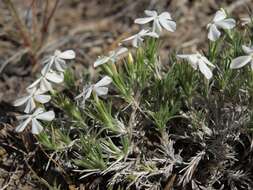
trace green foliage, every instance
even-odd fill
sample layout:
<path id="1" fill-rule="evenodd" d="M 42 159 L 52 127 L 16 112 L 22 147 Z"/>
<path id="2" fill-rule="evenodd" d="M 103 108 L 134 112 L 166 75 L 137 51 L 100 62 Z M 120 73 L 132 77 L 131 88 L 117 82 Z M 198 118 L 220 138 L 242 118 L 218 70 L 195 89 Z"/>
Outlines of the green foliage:
<path id="1" fill-rule="evenodd" d="M 83 167 L 87 169 L 98 169 L 102 171 L 102 170 L 106 169 L 107 165 L 108 159 L 106 159 L 104 154 L 102 148 L 96 139 L 88 136 L 84 137 L 81 137 L 80 142 L 80 150 L 83 155 L 81 159 L 75 159 L 74 162 L 77 165 Z"/>
<path id="2" fill-rule="evenodd" d="M 73 142 L 70 137 L 69 134 L 64 134 L 64 132 L 60 130 L 55 128 L 52 125 L 50 133 L 44 132 L 43 132 L 38 135 L 38 139 L 41 144 L 48 149 L 54 151 L 59 151 L 59 152 L 63 151 L 69 147 L 71 147 L 73 144 Z"/>
<path id="3" fill-rule="evenodd" d="M 236 160 L 242 160 L 248 164 L 249 160 L 241 157 L 238 147 L 245 139 L 252 127 L 252 115 L 253 73 L 249 65 L 239 70 L 230 70 L 230 63 L 235 57 L 243 55 L 242 44 L 250 44 L 250 34 L 234 30 L 226 31 L 224 36 L 216 42 L 209 43 L 208 50 L 202 52 L 216 67 L 213 71 L 213 77 L 208 81 L 198 70 L 194 70 L 188 62 L 176 59 L 176 52 L 171 52 L 167 64 L 162 64 L 159 57 L 159 41 L 155 39 L 148 39 L 143 46 L 129 53 L 127 57 L 117 63 L 109 63 L 102 66 L 99 74 L 111 76 L 112 84 L 108 96 L 100 97 L 94 91 L 89 99 L 85 101 L 85 105 L 81 105 L 65 95 L 59 93 L 54 95 L 54 105 L 60 109 L 64 116 L 64 120 L 56 120 L 46 131 L 38 136 L 38 140 L 47 150 L 58 151 L 72 149 L 70 170 L 81 171 L 80 178 L 88 178 L 92 176 L 101 176 L 107 179 L 106 186 L 112 189 L 127 189 L 131 187 L 139 189 L 146 189 L 150 188 L 163 189 L 168 179 L 178 180 L 178 184 L 171 182 L 173 187 L 181 189 L 193 185 L 201 185 L 206 188 L 215 189 L 215 184 L 220 188 L 219 182 L 223 181 L 227 189 L 231 188 L 233 179 L 227 176 L 232 175 L 239 179 L 239 170 L 244 174 L 247 170 L 244 166 L 234 169 Z M 74 89 L 75 78 L 70 70 L 65 75 L 65 82 L 68 89 Z M 245 177 L 242 184 L 236 184 L 240 188 L 249 183 L 250 177 Z M 216 169 L 220 174 L 214 173 Z M 204 170 L 198 170 L 201 166 Z"/>

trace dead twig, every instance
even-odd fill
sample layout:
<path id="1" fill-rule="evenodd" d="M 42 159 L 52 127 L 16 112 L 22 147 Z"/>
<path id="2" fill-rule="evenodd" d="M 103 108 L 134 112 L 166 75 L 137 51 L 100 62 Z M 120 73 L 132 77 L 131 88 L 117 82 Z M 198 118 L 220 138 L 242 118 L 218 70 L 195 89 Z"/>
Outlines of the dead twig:
<path id="1" fill-rule="evenodd" d="M 24 46 L 29 47 L 31 47 L 32 42 L 31 41 L 29 37 L 30 34 L 29 33 L 25 25 L 20 18 L 20 17 L 16 9 L 11 0 L 3 0 L 3 1 L 6 5 L 13 17 L 20 31 L 20 34 L 24 41 Z"/>
<path id="2" fill-rule="evenodd" d="M 29 48 L 29 54 L 31 58 L 33 64 L 36 64 L 37 62 L 35 54 L 34 56 L 33 47 L 33 43 L 30 37 L 31 34 L 29 32 L 27 28 L 20 17 L 17 10 L 16 9 L 14 5 L 11 0 L 3 0 L 3 1 L 6 5 L 8 9 L 11 13 L 13 18 L 17 25 L 20 31 L 20 35 L 23 40 L 24 41 L 23 46 Z"/>
<path id="3" fill-rule="evenodd" d="M 8 59 L 1 65 L 0 70 L 0 74 L 1 74 L 6 66 L 11 62 L 18 59 L 20 57 L 26 53 L 30 51 L 29 50 L 28 48 L 21 50 L 16 53 Z"/>
<path id="4" fill-rule="evenodd" d="M 12 181 L 13 178 L 14 180 L 14 177 L 19 168 L 19 166 L 17 166 L 15 170 L 9 178 L 8 182 L 3 186 L 0 190 L 4 190 L 7 189 Z"/>
<path id="5" fill-rule="evenodd" d="M 42 47 L 44 42 L 47 35 L 49 26 L 54 14 L 55 14 L 57 8 L 60 1 L 61 0 L 56 0 L 52 9 L 47 18 L 47 15 L 46 17 L 49 7 L 49 3 L 47 0 L 46 3 L 45 12 L 43 20 L 43 24 L 41 30 L 41 37 L 40 42 L 37 48 L 38 51 L 41 47 Z"/>

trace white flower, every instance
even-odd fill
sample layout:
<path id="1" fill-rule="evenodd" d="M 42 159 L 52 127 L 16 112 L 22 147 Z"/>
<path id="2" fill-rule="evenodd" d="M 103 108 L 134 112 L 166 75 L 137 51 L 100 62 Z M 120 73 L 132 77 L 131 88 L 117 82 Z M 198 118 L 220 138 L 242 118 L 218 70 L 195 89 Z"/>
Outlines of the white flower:
<path id="1" fill-rule="evenodd" d="M 252 23 L 253 19 L 253 16 L 252 18 L 248 17 L 244 18 L 241 18 L 241 20 L 242 24 L 241 22 L 242 26 L 247 25 L 251 23 Z"/>
<path id="2" fill-rule="evenodd" d="M 133 47 L 137 47 L 135 48 L 139 47 L 140 44 L 144 41 L 143 37 L 148 36 L 155 38 L 158 38 L 159 37 L 157 33 L 153 32 L 151 32 L 148 30 L 143 29 L 138 33 L 123 40 L 123 42 L 127 41 L 132 40 L 132 43 Z"/>
<path id="3" fill-rule="evenodd" d="M 95 84 L 94 85 L 90 85 L 89 87 L 84 88 L 82 93 L 75 98 L 76 99 L 78 99 L 82 97 L 84 98 L 84 103 L 91 95 L 92 91 L 94 91 L 98 96 L 102 96 L 107 94 L 108 92 L 108 87 L 105 86 L 108 86 L 112 81 L 112 79 L 108 76 L 103 77 L 100 81 L 99 81 Z"/>
<path id="4" fill-rule="evenodd" d="M 199 69 L 200 71 L 208 80 L 212 78 L 213 74 L 212 75 L 212 70 L 206 65 L 208 65 L 213 68 L 215 68 L 215 66 L 204 56 L 199 53 L 195 53 L 197 54 L 189 54 L 181 55 L 177 55 L 177 57 L 182 58 L 187 60 L 193 68 L 194 70 Z"/>
<path id="5" fill-rule="evenodd" d="M 64 77 L 63 73 L 57 73 L 51 70 L 49 71 L 44 75 L 42 74 L 43 75 L 39 78 L 29 86 L 28 85 L 28 89 L 30 89 L 36 87 L 38 84 L 39 86 L 39 90 L 44 93 L 45 92 L 49 91 L 53 91 L 52 84 L 49 82 L 53 82 L 58 84 L 64 81 Z"/>
<path id="6" fill-rule="evenodd" d="M 110 61 L 113 63 L 114 63 L 118 60 L 119 56 L 127 52 L 128 50 L 127 48 L 123 47 L 120 48 L 114 51 L 111 51 L 108 56 L 104 56 L 100 58 L 97 59 L 94 64 L 94 67 L 96 67 L 106 63 Z"/>
<path id="7" fill-rule="evenodd" d="M 14 106 L 20 106 L 24 104 L 26 104 L 25 110 L 24 111 L 25 113 L 29 113 L 35 109 L 36 105 L 35 101 L 36 102 L 40 102 L 38 103 L 44 104 L 50 101 L 51 97 L 50 95 L 44 95 L 43 92 L 35 88 L 31 88 L 33 89 L 27 89 L 27 92 L 30 94 L 27 96 L 23 97 L 19 99 L 14 102 Z"/>
<path id="8" fill-rule="evenodd" d="M 20 120 L 24 120 L 20 125 L 19 124 L 15 130 L 17 132 L 22 132 L 27 126 L 31 121 L 32 123 L 32 133 L 35 134 L 39 134 L 43 129 L 43 128 L 38 120 L 47 121 L 52 121 L 55 117 L 55 113 L 52 111 L 45 112 L 42 108 L 37 108 L 32 114 L 28 114 L 23 116 L 19 116 L 18 119 Z"/>
<path id="9" fill-rule="evenodd" d="M 149 17 L 135 19 L 135 21 L 134 22 L 138 24 L 145 24 L 151 22 L 153 22 L 153 32 L 160 34 L 162 30 L 162 27 L 166 29 L 167 31 L 174 32 L 176 29 L 176 22 L 172 20 L 171 16 L 169 12 L 164 12 L 159 15 L 158 15 L 156 11 L 154 11 L 144 10 L 145 14 Z"/>
<path id="10" fill-rule="evenodd" d="M 220 37 L 221 33 L 218 29 L 220 28 L 223 29 L 231 29 L 235 27 L 236 23 L 236 21 L 235 20 L 231 18 L 227 18 L 227 16 L 224 9 L 221 9 L 217 11 L 214 17 L 212 22 L 207 25 L 208 30 L 209 28 L 208 38 L 209 40 L 214 41 L 215 41 Z"/>
<path id="11" fill-rule="evenodd" d="M 59 72 L 64 72 L 65 68 L 66 68 L 66 64 L 65 60 L 68 60 L 76 58 L 74 57 L 76 56 L 74 51 L 72 50 L 67 50 L 63 52 L 56 50 L 53 56 L 51 56 L 43 62 L 45 65 L 42 70 L 42 74 L 45 75 L 50 69 L 51 71 L 52 66 Z"/>
<path id="12" fill-rule="evenodd" d="M 242 67 L 249 63 L 250 63 L 252 71 L 253 69 L 253 46 L 251 47 L 250 47 L 243 45 L 242 48 L 245 54 L 246 54 L 248 55 L 238 57 L 232 60 L 231 65 L 230 63 L 230 68 L 233 69 L 237 69 Z"/>

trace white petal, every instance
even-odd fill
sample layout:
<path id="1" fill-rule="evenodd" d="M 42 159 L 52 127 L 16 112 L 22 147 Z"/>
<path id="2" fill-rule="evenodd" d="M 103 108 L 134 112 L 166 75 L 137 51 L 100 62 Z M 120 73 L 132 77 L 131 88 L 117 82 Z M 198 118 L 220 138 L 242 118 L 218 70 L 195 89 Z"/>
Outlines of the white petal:
<path id="1" fill-rule="evenodd" d="M 133 35 L 121 41 L 123 42 L 132 40 L 137 37 L 137 33 L 136 35 Z"/>
<path id="2" fill-rule="evenodd" d="M 82 92 L 73 99 L 77 100 L 82 97 L 84 96 L 84 92 Z"/>
<path id="3" fill-rule="evenodd" d="M 213 21 L 216 22 L 220 21 L 226 18 L 226 14 L 224 10 L 218 10 L 215 15 Z"/>
<path id="4" fill-rule="evenodd" d="M 26 107 L 24 111 L 25 113 L 29 113 L 33 110 L 35 110 L 33 109 L 37 106 L 36 105 L 34 101 L 33 98 L 30 98 L 27 103 Z"/>
<path id="5" fill-rule="evenodd" d="M 49 95 L 37 94 L 39 95 L 35 95 L 34 98 L 36 101 L 41 103 L 44 104 L 50 101 L 51 100 L 51 96 Z"/>
<path id="6" fill-rule="evenodd" d="M 89 86 L 89 87 L 83 89 L 82 93 L 75 97 L 76 100 L 82 97 L 85 99 L 83 100 L 88 100 L 86 99 L 90 98 L 93 88 L 93 86 Z"/>
<path id="7" fill-rule="evenodd" d="M 132 40 L 132 46 L 137 48 L 138 46 L 138 38 L 139 32 L 138 34 L 131 36 L 123 40 L 123 42 Z"/>
<path id="8" fill-rule="evenodd" d="M 201 61 L 200 60 L 198 65 L 201 72 L 208 80 L 212 78 L 213 75 L 212 72 L 207 66 L 204 62 Z"/>
<path id="9" fill-rule="evenodd" d="M 74 59 L 76 56 L 75 52 L 72 50 L 67 50 L 65 51 L 60 53 L 58 56 L 59 57 L 63 59 Z"/>
<path id="10" fill-rule="evenodd" d="M 208 38 L 209 40 L 214 41 L 215 41 L 220 37 L 221 33 L 220 32 L 215 25 L 216 24 L 212 24 L 209 29 Z"/>
<path id="11" fill-rule="evenodd" d="M 157 33 L 153 32 L 149 32 L 145 34 L 145 36 L 149 36 L 155 38 L 159 38 L 159 35 Z"/>
<path id="12" fill-rule="evenodd" d="M 55 114 L 54 111 L 49 111 L 47 112 L 41 113 L 36 116 L 36 119 L 47 121 L 51 121 L 55 118 Z"/>
<path id="13" fill-rule="evenodd" d="M 134 23 L 139 24 L 145 24 L 153 20 L 155 18 L 151 17 L 147 17 L 145 18 L 141 18 L 135 19 Z"/>
<path id="14" fill-rule="evenodd" d="M 153 17 L 157 16 L 157 12 L 154 10 L 150 11 L 152 10 L 145 10 L 144 13 L 148 16 Z"/>
<path id="15" fill-rule="evenodd" d="M 100 58 L 95 61 L 94 66 L 95 67 L 99 66 L 106 63 L 110 60 L 110 57 L 102 57 L 104 58 Z"/>
<path id="16" fill-rule="evenodd" d="M 198 66 L 198 60 L 196 56 L 190 56 L 188 60 L 193 69 L 196 70 Z"/>
<path id="17" fill-rule="evenodd" d="M 67 68 L 66 63 L 63 59 L 56 58 L 55 61 L 55 66 L 56 70 L 60 72 L 64 72 L 66 68 Z"/>
<path id="18" fill-rule="evenodd" d="M 137 35 L 140 36 L 145 36 L 147 32 L 148 34 L 149 30 L 150 29 L 141 29 L 143 30 L 139 31 Z"/>
<path id="19" fill-rule="evenodd" d="M 90 98 L 93 88 L 91 87 L 89 87 L 85 93 L 85 97 L 84 98 L 85 100 L 89 98 Z"/>
<path id="20" fill-rule="evenodd" d="M 164 18 L 162 19 L 167 19 L 172 20 L 171 16 L 169 12 L 164 12 L 160 14 L 159 17 L 160 19 Z"/>
<path id="21" fill-rule="evenodd" d="M 49 71 L 51 68 L 55 60 L 55 57 L 52 56 L 49 62 L 42 68 L 41 73 L 43 75 L 45 75 L 48 71 L 49 73 Z"/>
<path id="22" fill-rule="evenodd" d="M 162 32 L 162 28 L 160 24 L 158 19 L 155 19 L 153 23 L 153 27 L 152 31 L 158 33 L 156 34 L 160 34 Z"/>
<path id="23" fill-rule="evenodd" d="M 43 128 L 39 122 L 34 118 L 33 120 L 32 118 L 32 134 L 36 134 L 36 135 L 40 133 L 43 129 Z"/>
<path id="24" fill-rule="evenodd" d="M 50 69 L 50 64 L 48 63 L 42 68 L 41 73 L 43 75 L 45 75 Z"/>
<path id="25" fill-rule="evenodd" d="M 139 44 L 142 40 L 141 41 L 142 38 L 137 38 L 137 37 L 133 39 L 132 44 L 133 47 L 138 48 Z M 138 40 L 140 39 L 140 41 Z"/>
<path id="26" fill-rule="evenodd" d="M 54 55 L 54 57 L 58 57 L 62 52 L 59 50 L 55 50 Z"/>
<path id="27" fill-rule="evenodd" d="M 39 114 L 43 113 L 44 111 L 44 109 L 40 107 L 39 107 L 34 111 L 35 112 L 31 115 L 36 116 Z"/>
<path id="28" fill-rule="evenodd" d="M 198 59 L 196 54 L 185 54 L 183 55 L 177 55 L 177 57 L 184 59 L 185 59 L 190 63 L 192 67 L 196 70 L 197 68 Z"/>
<path id="29" fill-rule="evenodd" d="M 227 19 L 220 21 L 215 24 L 219 27 L 220 27 L 224 29 L 231 29 L 235 27 L 236 23 L 237 22 L 233 19 L 229 18 L 230 19 Z"/>
<path id="30" fill-rule="evenodd" d="M 60 83 L 64 81 L 64 75 L 61 73 L 57 74 L 59 73 L 54 72 L 50 72 L 46 74 L 46 78 L 51 81 L 55 83 Z"/>
<path id="31" fill-rule="evenodd" d="M 94 90 L 98 96 L 102 96 L 107 94 L 108 92 L 108 88 L 106 87 L 95 87 Z"/>
<path id="32" fill-rule="evenodd" d="M 39 90 L 43 92 L 52 91 L 53 90 L 52 87 L 51 83 L 48 81 L 46 80 L 48 79 L 42 78 L 40 84 L 40 89 Z"/>
<path id="33" fill-rule="evenodd" d="M 195 54 L 193 54 L 179 54 L 176 56 L 183 59 L 187 59 L 191 56 Z"/>
<path id="34" fill-rule="evenodd" d="M 206 64 L 214 68 L 215 68 L 215 64 L 214 66 L 205 56 L 201 56 L 202 61 Z"/>
<path id="35" fill-rule="evenodd" d="M 112 82 L 112 79 L 108 76 L 106 76 L 104 77 L 93 86 L 98 87 L 100 87 L 108 85 Z"/>
<path id="36" fill-rule="evenodd" d="M 13 104 L 15 106 L 20 106 L 24 104 L 29 100 L 30 96 L 26 96 L 21 98 L 20 98 L 16 100 Z"/>
<path id="37" fill-rule="evenodd" d="M 91 85 L 90 87 L 85 90 L 84 93 L 85 94 L 84 98 L 85 100 L 89 98 L 90 98 L 93 88 Z"/>
<path id="38" fill-rule="evenodd" d="M 239 57 L 238 57 L 232 60 L 231 65 L 230 63 L 230 68 L 232 69 L 236 69 L 240 68 L 244 66 L 252 60 L 252 57 L 250 56 L 241 56 Z"/>
<path id="39" fill-rule="evenodd" d="M 39 78 L 30 85 L 26 88 L 29 89 L 36 87 L 41 81 L 42 77 Z"/>
<path id="40" fill-rule="evenodd" d="M 127 52 L 129 50 L 127 48 L 123 47 L 121 48 L 120 48 L 117 50 L 116 51 L 115 55 L 118 56 Z"/>
<path id="41" fill-rule="evenodd" d="M 242 45 L 242 50 L 243 48 L 244 53 L 248 54 L 252 54 L 253 52 L 253 47 L 247 47 L 249 46 Z"/>
<path id="42" fill-rule="evenodd" d="M 30 117 L 28 118 L 22 123 L 16 127 L 15 131 L 18 132 L 22 132 L 27 126 L 31 120 L 33 118 Z"/>
<path id="43" fill-rule="evenodd" d="M 29 88 L 25 90 L 31 95 L 33 95 L 37 90 L 37 88 Z"/>
<path id="44" fill-rule="evenodd" d="M 187 60 L 193 68 L 194 69 L 196 70 L 197 68 L 197 59 L 195 54 L 186 54 L 182 55 L 177 55 L 177 57 Z"/>
<path id="45" fill-rule="evenodd" d="M 159 20 L 161 24 L 167 31 L 174 32 L 176 29 L 176 22 L 175 22 L 171 20 L 167 20 L 162 18 L 160 19 Z"/>

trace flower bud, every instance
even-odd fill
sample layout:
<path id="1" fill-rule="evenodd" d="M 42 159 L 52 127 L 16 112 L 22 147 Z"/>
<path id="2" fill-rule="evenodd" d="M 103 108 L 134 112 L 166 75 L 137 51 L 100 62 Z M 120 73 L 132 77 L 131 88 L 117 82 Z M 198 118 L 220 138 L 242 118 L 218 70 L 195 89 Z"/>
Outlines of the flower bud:
<path id="1" fill-rule="evenodd" d="M 128 61 L 128 64 L 133 64 L 134 61 L 132 55 L 130 51 L 128 54 L 128 59 L 127 57 Z"/>

